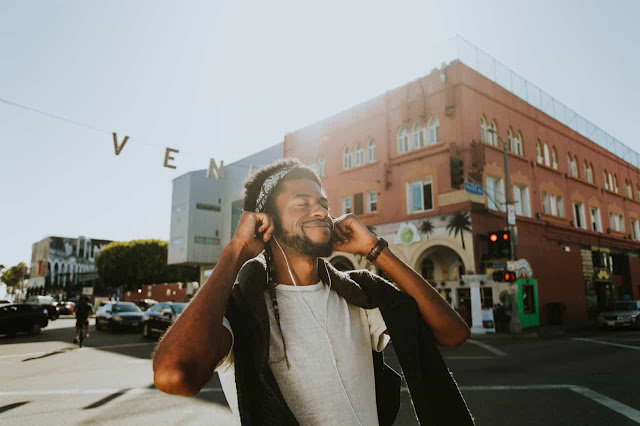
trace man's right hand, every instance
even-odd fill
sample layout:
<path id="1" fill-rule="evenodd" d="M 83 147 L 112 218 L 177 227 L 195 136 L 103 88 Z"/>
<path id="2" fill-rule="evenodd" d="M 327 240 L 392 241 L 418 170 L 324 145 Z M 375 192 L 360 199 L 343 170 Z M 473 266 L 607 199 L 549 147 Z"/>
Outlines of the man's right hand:
<path id="1" fill-rule="evenodd" d="M 261 253 L 265 245 L 270 239 L 274 231 L 274 227 L 272 219 L 265 213 L 243 212 L 238 224 L 236 231 L 232 239 L 230 244 L 240 248 L 243 259 L 247 260 L 252 258 Z"/>

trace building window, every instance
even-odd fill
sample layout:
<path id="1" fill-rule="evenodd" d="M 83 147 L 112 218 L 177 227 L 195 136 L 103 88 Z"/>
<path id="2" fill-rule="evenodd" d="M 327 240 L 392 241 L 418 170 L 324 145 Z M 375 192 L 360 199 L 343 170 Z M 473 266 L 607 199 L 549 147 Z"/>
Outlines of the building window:
<path id="1" fill-rule="evenodd" d="M 564 217 L 564 209 L 563 200 L 562 196 L 558 196 L 554 194 L 548 194 L 547 192 L 543 192 L 543 212 L 550 215 Z"/>
<path id="2" fill-rule="evenodd" d="M 489 144 L 496 147 L 498 146 L 498 134 L 497 125 L 495 121 L 492 121 L 491 124 L 489 131 Z"/>
<path id="3" fill-rule="evenodd" d="M 638 220 L 634 219 L 631 220 L 632 234 L 633 232 L 632 236 L 634 240 L 640 240 L 640 224 Z"/>
<path id="4" fill-rule="evenodd" d="M 185 205 L 184 203 L 182 204 L 178 204 L 180 205 L 173 206 L 172 210 L 174 213 L 178 213 L 183 211 L 185 209 Z"/>
<path id="5" fill-rule="evenodd" d="M 212 211 L 219 212 L 222 210 L 221 209 L 220 205 L 216 205 L 204 203 L 196 203 L 196 209 L 201 210 Z"/>
<path id="6" fill-rule="evenodd" d="M 397 140 L 397 150 L 399 154 L 400 154 L 404 153 L 408 151 L 408 140 L 407 133 L 405 128 L 401 128 L 398 133 Z"/>
<path id="7" fill-rule="evenodd" d="M 481 116 L 481 141 L 486 143 L 490 143 L 490 133 L 488 132 L 489 128 L 486 121 L 484 117 Z"/>
<path id="8" fill-rule="evenodd" d="M 574 202 L 573 204 L 574 216 L 574 225 L 579 228 L 586 229 L 586 223 L 585 218 L 584 205 L 583 204 L 578 202 Z"/>
<path id="9" fill-rule="evenodd" d="M 486 189 L 488 204 L 488 209 L 493 210 L 506 211 L 505 201 L 504 180 L 500 178 L 495 177 L 487 176 L 486 181 Z"/>
<path id="10" fill-rule="evenodd" d="M 595 207 L 591 207 L 590 209 L 591 223 L 591 227 L 594 232 L 602 232 L 602 230 L 600 212 L 599 208 Z"/>
<path id="11" fill-rule="evenodd" d="M 432 182 L 430 178 L 426 180 L 424 180 L 407 183 L 407 210 L 409 214 L 432 210 L 433 209 L 433 205 Z"/>
<path id="12" fill-rule="evenodd" d="M 437 117 L 433 117 L 429 120 L 427 128 L 428 127 L 429 144 L 436 144 L 439 140 L 439 120 Z"/>
<path id="13" fill-rule="evenodd" d="M 363 164 L 364 156 L 364 152 L 360 144 L 358 143 L 355 148 L 355 167 L 361 166 Z"/>
<path id="14" fill-rule="evenodd" d="M 220 239 L 218 238 L 212 237 L 198 236 L 194 236 L 194 243 L 198 244 L 211 245 L 219 245 L 220 243 Z"/>
<path id="15" fill-rule="evenodd" d="M 176 245 L 180 245 L 184 243 L 184 237 L 176 237 L 171 240 L 171 244 Z"/>
<path id="16" fill-rule="evenodd" d="M 344 147 L 342 158 L 343 170 L 347 170 L 351 168 L 351 153 L 348 147 Z"/>
<path id="17" fill-rule="evenodd" d="M 513 189 L 515 208 L 516 214 L 522 216 L 531 217 L 529 190 L 527 186 L 514 185 Z"/>
<path id="18" fill-rule="evenodd" d="M 626 185 L 626 190 L 627 198 L 629 199 L 633 199 L 633 193 L 632 186 L 627 180 L 625 187 Z"/>
<path id="19" fill-rule="evenodd" d="M 639 200 L 640 200 L 640 186 L 636 186 L 636 199 Z"/>
<path id="20" fill-rule="evenodd" d="M 493 308 L 494 305 L 493 300 L 493 292 L 491 287 L 481 287 L 480 290 L 481 299 L 481 303 L 482 309 L 489 309 Z"/>
<path id="21" fill-rule="evenodd" d="M 539 140 L 537 140 L 536 143 L 537 162 L 538 164 L 542 164 L 543 163 L 543 159 L 542 150 L 541 144 Z"/>
<path id="22" fill-rule="evenodd" d="M 592 165 L 591 165 L 585 161 L 584 164 L 584 174 L 586 181 L 592 184 L 593 184 L 593 169 Z"/>
<path id="23" fill-rule="evenodd" d="M 319 156 L 316 162 L 316 170 L 320 178 L 325 177 L 325 161 L 324 157 L 320 156 Z"/>
<path id="24" fill-rule="evenodd" d="M 617 175 L 614 174 L 613 177 L 613 187 L 615 192 L 618 193 L 619 193 L 619 189 L 618 184 Z"/>
<path id="25" fill-rule="evenodd" d="M 578 172 L 577 159 L 576 157 L 572 157 L 570 153 L 568 155 L 568 166 L 569 176 L 573 177 L 578 178 Z"/>
<path id="26" fill-rule="evenodd" d="M 550 167 L 551 163 L 550 162 L 550 152 L 547 144 L 545 143 L 543 147 L 544 155 L 544 165 L 548 167 Z"/>
<path id="27" fill-rule="evenodd" d="M 367 210 L 368 213 L 372 213 L 377 212 L 377 192 L 373 191 L 369 192 L 368 192 L 366 196 Z"/>
<path id="28" fill-rule="evenodd" d="M 552 158 L 552 165 L 553 169 L 557 170 L 558 168 L 558 157 L 557 152 L 555 146 L 553 147 L 552 148 L 551 154 Z"/>
<path id="29" fill-rule="evenodd" d="M 371 139 L 368 143 L 368 148 L 367 146 L 368 154 L 368 161 L 370 162 L 374 162 L 375 160 L 375 151 L 376 143 L 374 139 Z"/>
<path id="30" fill-rule="evenodd" d="M 421 123 L 416 123 L 413 128 L 413 140 L 412 144 L 411 149 L 417 149 L 421 147 L 425 146 L 425 130 Z"/>
<path id="31" fill-rule="evenodd" d="M 347 214 L 352 212 L 352 208 L 351 199 L 350 197 L 346 197 L 342 199 L 342 214 Z"/>
<path id="32" fill-rule="evenodd" d="M 511 128 L 508 128 L 508 144 L 510 152 L 515 154 L 521 156 L 523 155 L 522 144 L 522 137 L 519 131 L 515 136 Z"/>
<path id="33" fill-rule="evenodd" d="M 610 213 L 609 216 L 611 229 L 618 232 L 625 232 L 624 220 L 624 216 L 614 213 Z"/>

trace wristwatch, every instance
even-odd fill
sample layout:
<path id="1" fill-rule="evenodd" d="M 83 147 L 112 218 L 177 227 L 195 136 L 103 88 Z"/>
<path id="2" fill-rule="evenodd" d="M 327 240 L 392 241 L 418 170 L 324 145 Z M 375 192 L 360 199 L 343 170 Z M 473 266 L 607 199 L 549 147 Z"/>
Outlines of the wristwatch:
<path id="1" fill-rule="evenodd" d="M 378 238 L 377 241 L 376 245 L 372 248 L 370 252 L 366 257 L 367 260 L 372 264 L 374 263 L 384 248 L 388 247 L 388 245 L 387 241 L 382 238 Z"/>

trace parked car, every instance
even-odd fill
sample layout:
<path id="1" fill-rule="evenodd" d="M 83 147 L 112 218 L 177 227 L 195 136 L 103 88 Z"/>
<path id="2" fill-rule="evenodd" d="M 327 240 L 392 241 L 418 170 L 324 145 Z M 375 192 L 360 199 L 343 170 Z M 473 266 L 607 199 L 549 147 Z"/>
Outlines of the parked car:
<path id="1" fill-rule="evenodd" d="M 145 319 L 143 327 L 143 333 L 144 337 L 151 338 L 162 335 L 173 323 L 185 308 L 188 303 L 176 302 L 164 302 L 157 304 L 148 310 L 145 315 Z"/>
<path id="2" fill-rule="evenodd" d="M 137 306 L 141 308 L 141 310 L 146 311 L 153 306 L 155 306 L 159 302 L 153 299 L 144 299 L 139 301 L 134 302 Z"/>
<path id="3" fill-rule="evenodd" d="M 48 317 L 50 320 L 54 320 L 58 319 L 59 315 L 56 308 L 54 299 L 52 296 L 34 295 L 27 298 L 26 303 L 31 304 L 35 304 L 40 305 L 46 308 L 48 312 Z"/>
<path id="4" fill-rule="evenodd" d="M 96 314 L 96 329 L 99 330 L 107 329 L 111 331 L 132 329 L 139 330 L 142 328 L 144 320 L 144 313 L 132 302 L 110 302 L 99 308 Z"/>
<path id="5" fill-rule="evenodd" d="M 634 301 L 621 301 L 615 302 L 608 306 L 603 312 L 599 313 L 596 320 L 599 327 L 603 328 L 612 327 L 635 327 L 636 329 L 640 329 L 640 300 Z"/>
<path id="6" fill-rule="evenodd" d="M 49 321 L 47 309 L 41 305 L 21 303 L 22 304 L 5 304 L 0 307 L 0 334 L 14 335 L 20 332 L 25 332 L 36 335 L 40 333 L 42 328 L 46 327 Z"/>
<path id="7" fill-rule="evenodd" d="M 56 304 L 56 309 L 59 315 L 73 315 L 75 312 L 75 302 L 71 301 L 61 301 Z"/>

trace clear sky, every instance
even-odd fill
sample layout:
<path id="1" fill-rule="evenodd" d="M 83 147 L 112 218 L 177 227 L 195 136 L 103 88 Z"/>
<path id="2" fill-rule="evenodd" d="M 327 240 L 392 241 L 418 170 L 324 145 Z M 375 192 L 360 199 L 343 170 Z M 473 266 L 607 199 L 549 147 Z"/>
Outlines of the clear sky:
<path id="1" fill-rule="evenodd" d="M 102 131 L 80 127 L 0 103 L 0 263 L 8 267 L 20 261 L 30 262 L 31 244 L 49 235 L 124 240 L 139 238 L 168 238 L 172 179 L 189 171 L 206 168 L 210 156 L 228 163 L 282 141 L 285 134 L 428 73 L 430 47 L 458 34 L 635 150 L 640 151 L 637 126 L 640 109 L 639 1 L 415 1 L 321 1 L 224 1 L 204 0 L 164 1 L 157 0 L 65 1 L 0 0 L 0 97 L 83 123 Z M 176 170 L 162 167 L 165 147 L 177 148 Z M 111 131 L 131 138 L 119 156 L 115 157 Z"/>

